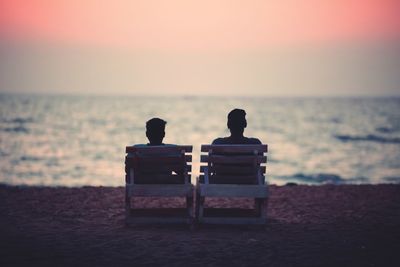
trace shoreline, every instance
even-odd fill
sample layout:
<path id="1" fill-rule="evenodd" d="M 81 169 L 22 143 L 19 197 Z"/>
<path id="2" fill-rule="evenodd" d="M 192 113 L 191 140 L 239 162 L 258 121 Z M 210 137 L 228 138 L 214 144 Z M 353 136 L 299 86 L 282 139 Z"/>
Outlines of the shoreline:
<path id="1" fill-rule="evenodd" d="M 268 223 L 266 227 L 235 226 L 204 226 L 191 230 L 186 225 L 162 226 L 152 225 L 127 228 L 124 224 L 124 187 L 37 187 L 0 185 L 0 235 L 1 239 L 0 266 L 24 266 L 29 265 L 52 266 L 90 265 L 107 266 L 133 265 L 138 266 L 163 266 L 167 265 L 182 266 L 192 265 L 197 266 L 266 266 L 399 266 L 400 260 L 396 253 L 400 250 L 400 185 L 395 184 L 364 185 L 322 185 L 270 186 L 270 198 L 268 208 Z M 184 203 L 181 199 L 140 198 L 135 203 L 141 207 L 172 207 Z M 211 199 L 205 205 L 220 206 L 251 207 L 252 201 L 248 199 Z"/>

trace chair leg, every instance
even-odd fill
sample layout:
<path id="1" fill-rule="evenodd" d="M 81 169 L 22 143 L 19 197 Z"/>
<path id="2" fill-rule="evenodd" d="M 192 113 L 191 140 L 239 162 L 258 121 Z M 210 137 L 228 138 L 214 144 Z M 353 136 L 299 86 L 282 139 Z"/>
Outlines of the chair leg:
<path id="1" fill-rule="evenodd" d="M 197 190 L 196 189 L 195 198 L 195 220 L 197 221 L 199 217 L 199 201 L 200 197 Z"/>
<path id="2" fill-rule="evenodd" d="M 127 223 L 128 221 L 129 216 L 130 218 L 131 212 L 131 198 L 128 193 L 128 189 L 126 187 L 125 198 L 125 217 Z"/>
<path id="3" fill-rule="evenodd" d="M 193 197 L 186 197 L 186 206 L 189 218 L 191 218 L 192 220 L 193 216 Z"/>
<path id="4" fill-rule="evenodd" d="M 205 197 L 203 197 L 199 195 L 198 198 L 198 218 L 200 222 L 203 219 L 204 215 L 204 207 Z"/>
<path id="5" fill-rule="evenodd" d="M 262 218 L 266 218 L 267 207 L 267 203 L 268 199 L 264 198 L 255 198 L 255 210 L 258 217 Z"/>
<path id="6" fill-rule="evenodd" d="M 262 212 L 263 218 L 267 219 L 267 215 L 268 201 L 270 199 L 266 198 L 265 197 L 264 202 L 262 208 Z"/>
<path id="7" fill-rule="evenodd" d="M 131 206 L 129 193 L 127 188 L 126 187 L 125 194 L 125 200 L 126 208 L 130 208 Z"/>

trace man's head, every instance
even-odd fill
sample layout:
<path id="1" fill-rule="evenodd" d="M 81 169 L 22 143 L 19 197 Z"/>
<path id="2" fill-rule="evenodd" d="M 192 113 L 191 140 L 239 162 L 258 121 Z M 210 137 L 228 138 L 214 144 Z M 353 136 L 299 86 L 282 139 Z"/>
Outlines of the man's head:
<path id="1" fill-rule="evenodd" d="M 247 122 L 245 116 L 246 116 L 246 112 L 244 110 L 240 109 L 233 109 L 228 115 L 228 119 L 227 126 L 230 130 L 231 134 L 243 134 L 244 130 L 247 126 Z"/>
<path id="2" fill-rule="evenodd" d="M 167 122 L 159 118 L 153 118 L 146 122 L 146 135 L 151 145 L 161 145 L 163 139 L 165 135 L 165 126 Z"/>

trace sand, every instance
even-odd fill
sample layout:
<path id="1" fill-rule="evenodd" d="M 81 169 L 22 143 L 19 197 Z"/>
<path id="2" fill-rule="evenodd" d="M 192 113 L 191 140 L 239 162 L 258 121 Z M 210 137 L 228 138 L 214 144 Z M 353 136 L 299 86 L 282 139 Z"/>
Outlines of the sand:
<path id="1" fill-rule="evenodd" d="M 124 222 L 124 189 L 104 187 L 65 188 L 0 186 L 0 266 L 270 266 L 400 266 L 400 185 L 342 185 L 302 186 L 270 186 L 271 195 L 268 210 L 269 223 L 266 227 L 232 226 L 209 226 L 192 229 L 184 225 L 172 226 L 156 226 L 125 227 Z M 180 200 L 139 199 L 138 206 L 153 207 L 161 206 L 168 207 L 183 204 Z M 206 203 L 210 206 L 228 205 L 245 207 L 251 205 L 251 200 L 242 199 L 231 201 L 220 199 L 214 199 Z"/>

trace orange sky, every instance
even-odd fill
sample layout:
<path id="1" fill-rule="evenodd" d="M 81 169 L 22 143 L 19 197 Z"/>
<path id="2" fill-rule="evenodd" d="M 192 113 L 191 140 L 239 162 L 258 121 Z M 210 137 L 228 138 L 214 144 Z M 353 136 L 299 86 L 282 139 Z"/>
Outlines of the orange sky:
<path id="1" fill-rule="evenodd" d="M 308 0 L 240 1 L 229 0 L 221 1 L 214 0 L 192 1 L 159 1 L 149 0 L 141 1 L 43 0 L 0 0 L 0 38 L 68 44 L 121 47 L 129 47 L 135 49 L 187 50 L 191 51 L 200 49 L 213 50 L 262 48 L 270 46 L 329 43 L 336 42 L 364 41 L 400 38 L 400 1 L 394 0 Z"/>

